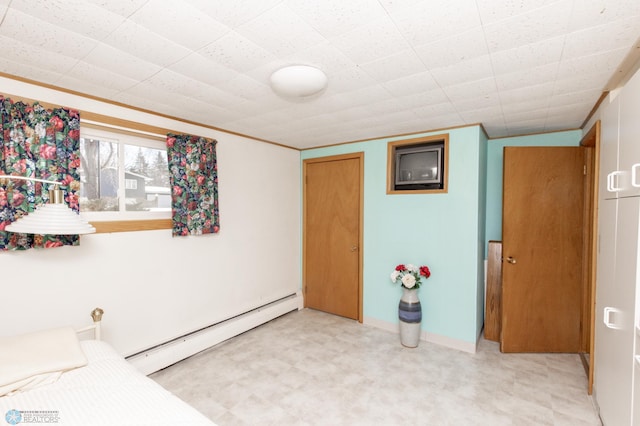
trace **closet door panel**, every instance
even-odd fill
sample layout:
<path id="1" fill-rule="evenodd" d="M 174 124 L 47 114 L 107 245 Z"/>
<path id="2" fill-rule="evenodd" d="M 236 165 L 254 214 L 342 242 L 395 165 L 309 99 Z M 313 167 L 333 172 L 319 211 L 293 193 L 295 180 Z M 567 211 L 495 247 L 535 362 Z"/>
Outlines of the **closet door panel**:
<path id="1" fill-rule="evenodd" d="M 600 210 L 601 218 L 598 282 L 597 295 L 595 392 L 604 426 L 631 425 L 633 377 L 634 372 L 635 294 L 638 254 L 638 223 L 640 216 L 640 198 L 634 197 L 602 202 Z"/>
<path id="2" fill-rule="evenodd" d="M 616 199 L 618 195 L 615 189 L 619 187 L 620 174 L 618 166 L 619 112 L 619 96 L 615 96 L 615 93 L 610 93 L 603 103 L 601 113 L 600 163 L 599 186 L 599 199 Z"/>
<path id="3" fill-rule="evenodd" d="M 637 72 L 632 78 L 624 87 L 620 95 L 619 128 L 619 168 L 624 174 L 622 182 L 625 186 L 623 190 L 619 193 L 619 196 L 635 196 L 640 195 L 640 118 L 639 114 L 640 108 L 640 72 Z"/>
<path id="4" fill-rule="evenodd" d="M 625 416 L 625 407 L 629 408 L 619 394 L 623 388 L 616 380 L 625 373 L 619 368 L 622 353 L 617 350 L 617 346 L 625 346 L 622 333 L 616 333 L 605 325 L 605 309 L 611 309 L 616 303 L 615 286 L 616 254 L 616 232 L 618 200 L 608 200 L 600 203 L 599 208 L 599 236 L 597 270 L 595 341 L 594 393 L 600 412 L 600 416 L 605 420 L 605 424 L 614 425 L 629 425 L 631 416 Z"/>

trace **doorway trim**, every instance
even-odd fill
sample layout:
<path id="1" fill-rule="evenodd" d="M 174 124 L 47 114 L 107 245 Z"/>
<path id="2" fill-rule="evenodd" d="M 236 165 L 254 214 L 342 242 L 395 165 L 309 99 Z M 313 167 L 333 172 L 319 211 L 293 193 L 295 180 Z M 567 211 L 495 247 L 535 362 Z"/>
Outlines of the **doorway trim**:
<path id="1" fill-rule="evenodd" d="M 593 395 L 594 369 L 595 317 L 596 282 L 598 223 L 597 217 L 598 207 L 598 184 L 599 168 L 601 123 L 598 119 L 580 141 L 580 145 L 586 149 L 587 157 L 586 171 L 587 177 L 585 198 L 584 221 L 584 235 L 583 266 L 583 283 L 587 293 L 583 299 L 583 310 L 589 317 L 589 329 L 583 332 L 583 337 L 588 338 L 588 342 L 584 342 L 588 348 L 588 362 L 584 353 L 580 355 L 588 375 L 588 394 Z"/>
<path id="2" fill-rule="evenodd" d="M 307 192 L 305 183 L 307 176 L 307 168 L 308 164 L 355 159 L 359 160 L 359 198 L 358 202 L 359 206 L 358 245 L 359 245 L 358 256 L 358 322 L 363 323 L 363 255 L 364 249 L 363 245 L 364 203 L 364 151 L 345 154 L 312 158 L 303 160 L 303 171 L 302 175 L 303 183 L 303 210 L 302 255 L 302 286 L 303 296 L 305 296 L 306 282 L 307 248 L 306 250 L 307 228 Z M 305 297 L 304 307 L 307 306 Z"/>

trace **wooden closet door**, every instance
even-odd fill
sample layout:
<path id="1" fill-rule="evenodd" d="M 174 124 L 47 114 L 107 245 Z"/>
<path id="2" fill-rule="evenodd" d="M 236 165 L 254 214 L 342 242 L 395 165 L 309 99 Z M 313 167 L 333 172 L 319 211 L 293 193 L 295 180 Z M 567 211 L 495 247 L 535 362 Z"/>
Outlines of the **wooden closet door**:
<path id="1" fill-rule="evenodd" d="M 579 147 L 506 147 L 504 153 L 503 217 L 502 320 L 501 351 L 508 352 L 580 352 L 581 337 L 583 220 L 584 151 Z"/>
<path id="2" fill-rule="evenodd" d="M 304 290 L 305 306 L 326 312 L 362 321 L 362 257 L 361 253 L 362 181 L 363 153 L 306 160 L 304 164 Z"/>

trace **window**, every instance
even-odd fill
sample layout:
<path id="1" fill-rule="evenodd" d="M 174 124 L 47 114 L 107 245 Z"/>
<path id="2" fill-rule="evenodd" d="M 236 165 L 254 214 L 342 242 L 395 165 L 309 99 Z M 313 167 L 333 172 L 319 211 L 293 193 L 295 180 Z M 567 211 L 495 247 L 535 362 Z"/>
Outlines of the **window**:
<path id="1" fill-rule="evenodd" d="M 80 176 L 81 180 L 80 197 L 80 206 L 82 214 L 89 220 L 121 220 L 171 218 L 171 195 L 165 141 L 160 137 L 137 135 L 85 126 L 81 128 L 80 148 L 81 158 Z"/>
<path id="2" fill-rule="evenodd" d="M 125 179 L 125 189 L 130 190 L 136 190 L 137 188 L 137 180 L 131 179 Z"/>

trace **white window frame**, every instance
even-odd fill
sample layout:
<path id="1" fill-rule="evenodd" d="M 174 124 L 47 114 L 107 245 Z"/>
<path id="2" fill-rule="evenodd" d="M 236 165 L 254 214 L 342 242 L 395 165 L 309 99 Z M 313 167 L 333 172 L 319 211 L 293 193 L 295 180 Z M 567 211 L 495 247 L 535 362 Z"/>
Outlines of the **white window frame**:
<path id="1" fill-rule="evenodd" d="M 137 183 L 138 181 L 134 179 L 126 179 L 125 177 L 125 191 L 126 189 L 137 190 L 138 188 Z"/>
<path id="2" fill-rule="evenodd" d="M 158 149 L 166 151 L 166 143 L 164 138 L 160 135 L 149 135 L 142 133 L 136 136 L 129 131 L 121 130 L 116 128 L 112 129 L 106 128 L 97 128 L 93 126 L 83 126 L 81 122 L 81 138 L 90 138 L 118 144 L 118 191 L 119 211 L 107 211 L 99 212 L 83 210 L 80 204 L 80 210 L 82 217 L 89 222 L 96 221 L 123 221 L 136 220 L 171 219 L 171 210 L 165 211 L 127 211 L 125 205 L 125 166 L 124 145 L 137 146 L 148 148 Z"/>

